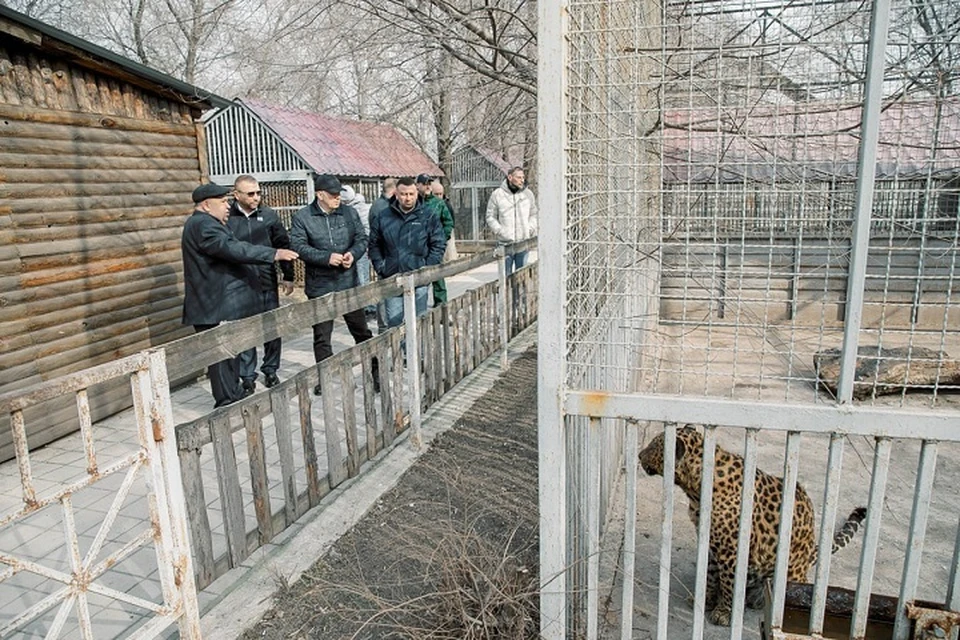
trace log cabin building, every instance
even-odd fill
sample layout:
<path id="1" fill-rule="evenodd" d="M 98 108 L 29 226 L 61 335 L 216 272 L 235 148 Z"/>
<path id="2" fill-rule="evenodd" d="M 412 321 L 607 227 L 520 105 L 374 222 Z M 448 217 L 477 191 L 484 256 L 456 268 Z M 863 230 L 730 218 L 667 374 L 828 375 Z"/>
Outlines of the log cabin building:
<path id="1" fill-rule="evenodd" d="M 0 5 L 0 324 L 0 394 L 15 392 L 57 376 L 123 357 L 190 333 L 180 322 L 182 295 L 180 229 L 191 210 L 190 193 L 206 174 L 200 114 L 227 101 Z M 25 417 L 31 448 L 75 430 L 76 408 L 51 404 Z M 128 407 L 131 399 L 127 384 L 89 394 L 94 421 Z M 13 457 L 8 416 L 0 416 L 0 461 Z"/>

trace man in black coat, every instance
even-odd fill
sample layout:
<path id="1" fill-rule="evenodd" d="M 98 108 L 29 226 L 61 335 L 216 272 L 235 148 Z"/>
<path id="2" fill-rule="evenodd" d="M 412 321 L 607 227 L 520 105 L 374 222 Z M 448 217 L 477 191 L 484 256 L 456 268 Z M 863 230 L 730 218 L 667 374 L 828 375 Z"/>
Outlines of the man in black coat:
<path id="1" fill-rule="evenodd" d="M 323 173 L 315 178 L 316 197 L 313 203 L 301 209 L 294 215 L 290 230 L 291 244 L 306 266 L 305 291 L 308 298 L 313 299 L 328 293 L 356 287 L 359 283 L 355 261 L 366 253 L 367 235 L 356 210 L 341 203 L 341 184 L 335 176 Z M 333 354 L 331 338 L 333 319 L 313 325 L 313 345 L 315 361 L 319 363 Z M 367 323 L 363 307 L 342 315 L 347 327 L 357 344 L 373 337 Z M 374 389 L 379 388 L 378 362 L 373 360 Z M 318 383 L 314 391 L 319 396 L 322 390 Z"/>
<path id="2" fill-rule="evenodd" d="M 234 197 L 227 223 L 237 239 L 249 243 L 277 249 L 290 249 L 290 240 L 288 234 L 277 213 L 261 202 L 262 194 L 258 181 L 251 175 L 240 175 L 234 182 Z M 249 309 L 248 316 L 279 308 L 278 279 L 276 265 L 271 263 L 267 265 L 253 265 L 257 277 L 254 284 L 259 304 Z M 264 355 L 261 367 L 265 386 L 272 387 L 280 383 L 277 373 L 280 363 L 281 341 L 279 337 L 264 344 Z M 256 387 L 257 348 L 255 347 L 238 354 L 239 375 L 245 391 L 252 392 Z M 294 288 L 294 272 L 292 262 L 279 262 L 283 278 L 282 287 L 284 295 L 290 295 Z"/>
<path id="3" fill-rule="evenodd" d="M 226 225 L 230 204 L 227 197 L 231 190 L 220 185 L 206 184 L 196 188 L 192 195 L 195 209 L 184 225 L 181 242 L 185 289 L 182 322 L 193 326 L 197 332 L 213 328 L 223 321 L 240 319 L 248 315 L 248 310 L 258 304 L 253 281 L 257 274 L 246 265 L 271 265 L 275 260 L 290 261 L 297 258 L 297 254 L 289 249 L 274 249 L 239 241 Z M 224 406 L 242 398 L 245 394 L 240 383 L 236 357 L 209 365 L 208 372 L 216 407 Z"/>

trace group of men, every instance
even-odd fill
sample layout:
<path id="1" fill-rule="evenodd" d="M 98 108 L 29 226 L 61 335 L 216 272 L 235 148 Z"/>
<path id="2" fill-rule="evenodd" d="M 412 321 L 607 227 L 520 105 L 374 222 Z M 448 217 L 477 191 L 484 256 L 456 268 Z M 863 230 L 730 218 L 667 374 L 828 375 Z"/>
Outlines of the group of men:
<path id="1" fill-rule="evenodd" d="M 256 178 L 247 174 L 237 178 L 232 189 L 214 184 L 204 184 L 193 191 L 194 211 L 185 224 L 182 236 L 185 292 L 182 322 L 202 332 L 225 321 L 236 320 L 278 308 L 280 288 L 286 296 L 293 292 L 293 261 L 299 259 L 305 264 L 305 294 L 311 299 L 369 282 L 367 259 L 380 279 L 440 263 L 454 227 L 453 211 L 443 194 L 443 185 L 428 175 L 385 179 L 381 196 L 371 205 L 333 175 L 321 174 L 314 179 L 315 200 L 295 213 L 288 233 L 276 212 L 262 203 L 262 191 Z M 501 242 L 514 242 L 535 235 L 537 210 L 533 195 L 525 187 L 523 169 L 516 167 L 489 200 L 486 223 Z M 216 408 L 230 404 L 256 391 L 257 352 L 254 347 L 234 357 L 210 365 L 208 372 Z M 267 388 L 279 384 L 280 338 L 266 342 L 260 370 Z M 317 364 L 332 355 L 333 319 L 313 325 L 313 350 Z M 367 310 L 361 308 L 342 315 L 348 329 L 357 344 L 374 337 L 367 323 Z M 395 296 L 382 301 L 382 326 L 389 328 L 403 324 L 403 297 Z M 415 291 L 417 315 L 426 313 L 429 294 L 427 285 Z M 435 306 L 448 301 L 444 281 L 433 282 Z M 508 256 L 508 270 L 523 266 L 527 254 Z M 375 358 L 372 363 L 374 389 L 379 392 L 379 366 Z M 315 394 L 323 393 L 318 383 Z"/>

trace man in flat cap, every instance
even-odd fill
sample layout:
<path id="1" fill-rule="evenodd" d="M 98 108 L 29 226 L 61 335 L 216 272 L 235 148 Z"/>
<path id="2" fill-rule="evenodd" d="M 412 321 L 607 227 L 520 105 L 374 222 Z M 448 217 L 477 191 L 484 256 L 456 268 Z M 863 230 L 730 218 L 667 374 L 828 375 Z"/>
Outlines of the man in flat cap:
<path id="1" fill-rule="evenodd" d="M 305 293 L 310 300 L 328 293 L 345 290 L 359 285 L 356 261 L 366 253 L 367 235 L 357 211 L 341 202 L 342 185 L 334 175 L 322 174 L 315 177 L 315 200 L 293 216 L 290 233 L 292 249 L 297 252 L 306 266 L 305 281 Z M 333 319 L 313 325 L 313 345 L 315 362 L 319 363 L 333 355 L 332 340 Z M 342 315 L 347 327 L 357 344 L 374 337 L 366 321 L 365 310 L 361 307 Z M 379 362 L 374 358 L 372 365 L 374 390 L 379 390 Z M 323 391 L 319 383 L 313 391 L 318 395 Z"/>
<path id="2" fill-rule="evenodd" d="M 251 280 L 257 277 L 256 271 L 245 265 L 267 265 L 277 261 L 291 261 L 298 257 L 291 249 L 278 249 L 246 243 L 237 239 L 226 224 L 230 206 L 228 195 L 232 192 L 230 188 L 214 184 L 204 184 L 193 190 L 194 211 L 184 225 L 181 242 L 185 289 L 182 322 L 194 326 L 197 333 L 212 328 L 224 321 L 240 319 L 248 314 L 247 309 L 260 303 L 255 297 L 256 288 Z M 216 407 L 225 406 L 244 397 L 236 357 L 209 365 L 208 372 Z"/>

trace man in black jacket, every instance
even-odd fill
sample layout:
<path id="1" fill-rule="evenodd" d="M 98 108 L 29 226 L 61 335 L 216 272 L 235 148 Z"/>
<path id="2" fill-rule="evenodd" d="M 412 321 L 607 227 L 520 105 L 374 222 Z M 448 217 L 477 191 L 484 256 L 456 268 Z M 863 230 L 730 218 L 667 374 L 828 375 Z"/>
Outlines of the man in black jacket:
<path id="1" fill-rule="evenodd" d="M 250 244 L 237 239 L 226 224 L 229 215 L 230 203 L 227 197 L 231 190 L 220 185 L 206 184 L 196 188 L 192 195 L 195 206 L 183 229 L 181 243 L 185 287 L 182 322 L 193 326 L 197 332 L 213 328 L 223 321 L 242 319 L 247 314 L 247 310 L 257 304 L 253 279 L 257 276 L 247 265 L 267 265 L 276 261 L 290 261 L 297 258 L 297 254 L 289 249 L 276 249 Z M 216 407 L 224 406 L 242 398 L 245 394 L 240 382 L 236 357 L 209 365 L 208 372 Z"/>
<path id="2" fill-rule="evenodd" d="M 277 213 L 269 207 L 262 204 L 262 193 L 258 182 L 253 175 L 241 175 L 234 182 L 234 198 L 227 223 L 238 240 L 276 249 L 289 249 L 291 245 L 288 234 Z M 248 316 L 279 308 L 278 279 L 276 265 L 272 263 L 268 265 L 256 265 L 252 267 L 256 272 L 255 289 L 259 304 L 249 309 Z M 279 337 L 264 344 L 264 354 L 261 370 L 264 376 L 264 384 L 270 388 L 280 383 L 277 373 L 280 363 L 281 341 Z M 257 351 L 255 347 L 238 354 L 239 371 L 244 391 L 252 392 L 256 387 Z M 290 295 L 293 291 L 294 272 L 292 262 L 281 262 L 280 266 L 283 276 L 282 286 L 284 295 Z"/>
<path id="3" fill-rule="evenodd" d="M 366 252 L 367 236 L 357 212 L 351 207 L 341 204 L 341 184 L 335 176 L 323 174 L 315 178 L 315 200 L 294 215 L 290 234 L 292 246 L 306 266 L 305 293 L 311 300 L 328 293 L 356 287 L 359 283 L 356 262 Z M 321 362 L 333 354 L 331 338 L 333 319 L 313 325 L 313 346 L 316 363 Z M 347 327 L 357 344 L 374 337 L 367 324 L 363 307 L 342 315 Z M 379 387 L 378 362 L 373 360 L 374 389 Z M 319 396 L 322 390 L 318 383 L 314 391 Z"/>
<path id="4" fill-rule="evenodd" d="M 386 278 L 398 273 L 414 271 L 424 266 L 441 264 L 446 242 L 439 215 L 426 209 L 420 199 L 414 178 L 406 177 L 398 180 L 395 196 L 390 199 L 388 208 L 375 216 L 371 216 L 370 236 L 368 246 L 371 262 L 380 278 Z M 402 295 L 384 300 L 387 325 L 392 328 L 403 323 L 403 300 Z M 415 292 L 416 311 L 418 316 L 427 312 L 428 286 L 419 286 Z"/>

